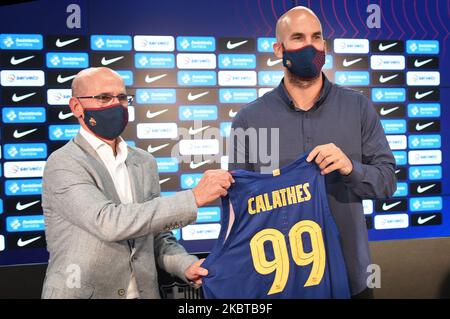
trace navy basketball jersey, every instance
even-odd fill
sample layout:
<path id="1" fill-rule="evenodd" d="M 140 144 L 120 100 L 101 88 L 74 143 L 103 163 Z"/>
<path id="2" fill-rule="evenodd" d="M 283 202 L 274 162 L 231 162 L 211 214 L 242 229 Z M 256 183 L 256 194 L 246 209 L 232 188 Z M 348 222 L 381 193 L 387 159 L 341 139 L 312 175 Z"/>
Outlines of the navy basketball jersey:
<path id="1" fill-rule="evenodd" d="M 203 280 L 203 290 L 205 298 L 349 298 L 350 294 L 346 268 L 342 253 L 338 231 L 328 206 L 324 178 L 316 164 L 306 162 L 306 155 L 302 155 L 299 159 L 287 166 L 276 170 L 271 174 L 263 174 L 242 170 L 232 172 L 235 182 L 229 189 L 227 197 L 222 198 L 223 212 L 221 229 L 217 243 L 202 265 L 210 273 Z M 227 238 L 230 209 L 230 203 L 233 209 L 235 218 Z"/>

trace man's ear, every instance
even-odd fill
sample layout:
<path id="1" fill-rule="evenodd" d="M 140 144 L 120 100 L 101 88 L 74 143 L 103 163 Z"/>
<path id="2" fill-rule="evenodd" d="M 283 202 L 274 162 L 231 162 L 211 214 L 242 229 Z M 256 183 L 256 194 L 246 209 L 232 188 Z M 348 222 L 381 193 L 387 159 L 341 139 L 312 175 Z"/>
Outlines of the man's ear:
<path id="1" fill-rule="evenodd" d="M 274 55 L 278 58 L 282 58 L 283 56 L 283 47 L 281 42 L 275 42 L 273 45 Z"/>
<path id="2" fill-rule="evenodd" d="M 326 55 L 327 53 L 327 44 L 326 40 L 322 40 L 324 41 L 324 51 Z"/>
<path id="3" fill-rule="evenodd" d="M 69 101 L 69 106 L 75 118 L 81 118 L 83 114 L 84 114 L 82 105 L 80 104 L 78 99 L 74 97 L 71 97 Z"/>

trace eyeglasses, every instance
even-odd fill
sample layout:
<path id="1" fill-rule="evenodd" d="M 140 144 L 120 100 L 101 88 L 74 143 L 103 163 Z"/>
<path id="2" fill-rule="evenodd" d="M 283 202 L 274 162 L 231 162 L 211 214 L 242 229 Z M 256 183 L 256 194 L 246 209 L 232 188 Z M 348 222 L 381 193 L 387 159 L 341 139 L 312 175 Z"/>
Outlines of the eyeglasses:
<path id="1" fill-rule="evenodd" d="M 92 99 L 96 99 L 97 103 L 100 105 L 106 105 L 110 103 L 114 98 L 117 98 L 120 104 L 125 105 L 131 105 L 134 99 L 134 95 L 120 94 L 116 96 L 109 94 L 99 94 L 101 95 L 89 96 L 79 96 L 75 98 L 82 99 L 88 99 L 88 98 Z"/>

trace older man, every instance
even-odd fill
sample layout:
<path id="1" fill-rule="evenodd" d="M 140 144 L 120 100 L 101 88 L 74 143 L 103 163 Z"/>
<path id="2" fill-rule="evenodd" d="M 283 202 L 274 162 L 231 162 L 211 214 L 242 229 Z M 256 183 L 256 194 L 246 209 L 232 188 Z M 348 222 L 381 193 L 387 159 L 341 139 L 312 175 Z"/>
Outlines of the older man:
<path id="1" fill-rule="evenodd" d="M 43 178 L 42 204 L 45 216 L 47 245 L 50 257 L 42 294 L 42 298 L 159 298 L 156 263 L 163 269 L 195 285 L 200 285 L 202 276 L 207 275 L 207 270 L 201 267 L 202 260 L 188 254 L 176 241 L 170 230 L 184 226 L 196 220 L 198 208 L 226 194 L 232 180 L 231 174 L 222 170 L 208 170 L 194 189 L 177 193 L 173 196 L 161 198 L 156 161 L 149 153 L 127 145 L 120 135 L 128 122 L 127 106 L 132 98 L 126 94 L 123 80 L 117 73 L 107 68 L 90 68 L 80 72 L 73 81 L 70 107 L 81 126 L 79 134 L 64 146 L 53 153 L 48 159 Z"/>
<path id="2" fill-rule="evenodd" d="M 271 168 L 285 165 L 295 160 L 303 153 L 309 153 L 306 161 L 314 161 L 326 177 L 327 195 L 329 205 L 339 230 L 352 293 L 354 297 L 371 297 L 372 292 L 367 286 L 367 266 L 371 263 L 366 226 L 361 200 L 365 198 L 381 199 L 391 196 L 396 188 L 395 161 L 377 115 L 368 99 L 359 92 L 336 85 L 330 82 L 321 71 L 325 61 L 326 46 L 320 21 L 310 9 L 299 6 L 288 11 L 279 18 L 276 27 L 277 42 L 273 46 L 276 57 L 283 59 L 284 77 L 279 86 L 255 101 L 242 108 L 235 118 L 232 126 L 235 132 L 231 138 L 233 142 L 233 153 L 230 157 L 230 169 L 264 170 L 267 165 Z M 250 128 L 261 129 L 269 129 L 267 142 L 258 135 L 256 140 L 249 139 L 249 144 L 238 136 L 238 128 L 246 130 Z M 273 162 L 267 163 L 256 152 L 258 146 L 264 145 L 273 152 L 279 148 L 279 154 L 272 154 Z M 271 145 L 270 129 L 279 129 L 279 145 Z"/>

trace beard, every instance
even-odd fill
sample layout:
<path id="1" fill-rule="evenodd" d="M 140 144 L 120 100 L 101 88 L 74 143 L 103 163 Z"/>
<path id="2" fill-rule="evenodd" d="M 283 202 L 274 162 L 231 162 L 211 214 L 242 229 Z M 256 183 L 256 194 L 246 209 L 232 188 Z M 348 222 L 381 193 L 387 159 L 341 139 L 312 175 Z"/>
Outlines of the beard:
<path id="1" fill-rule="evenodd" d="M 304 78 L 300 77 L 293 73 L 288 69 L 286 69 L 287 73 L 287 78 L 289 82 L 290 83 L 295 86 L 301 88 L 308 88 L 315 84 L 320 78 L 320 76 L 321 72 L 317 77 L 311 78 Z"/>

